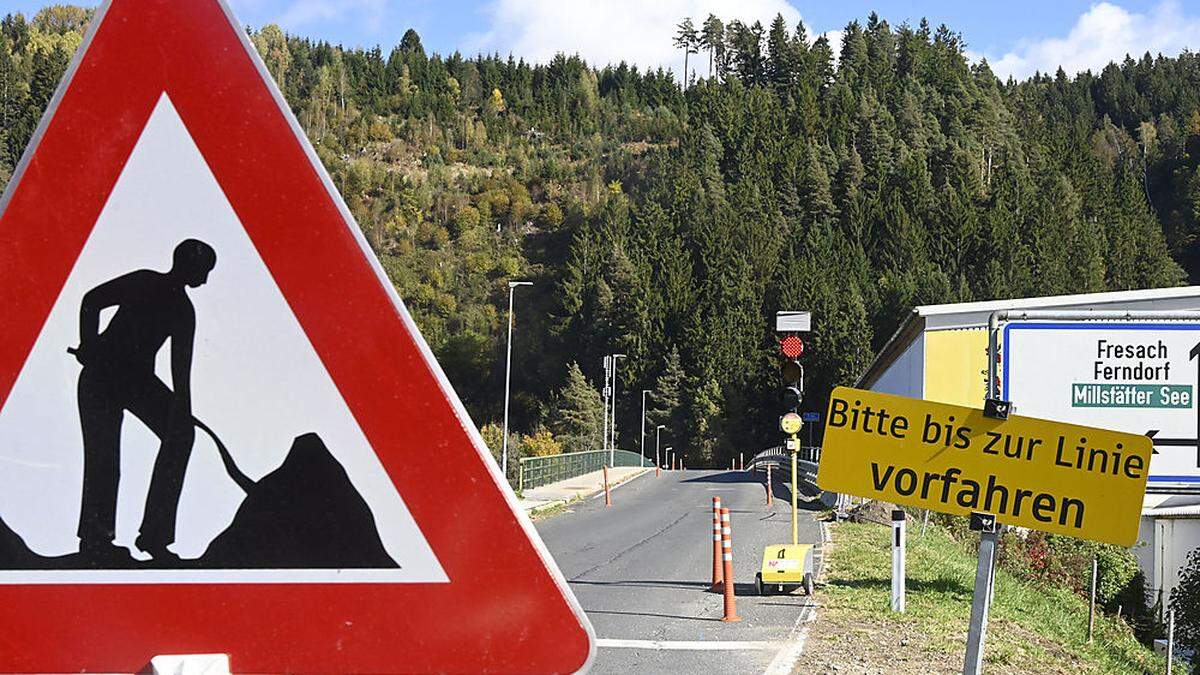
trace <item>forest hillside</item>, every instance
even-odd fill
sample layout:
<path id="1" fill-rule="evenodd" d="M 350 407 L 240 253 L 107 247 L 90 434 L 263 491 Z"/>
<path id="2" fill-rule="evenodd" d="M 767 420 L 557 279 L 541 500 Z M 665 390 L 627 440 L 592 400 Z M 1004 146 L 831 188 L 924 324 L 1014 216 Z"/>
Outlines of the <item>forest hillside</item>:
<path id="1" fill-rule="evenodd" d="M 522 452 L 572 451 L 598 446 L 603 354 L 626 353 L 619 366 L 619 445 L 636 449 L 643 388 L 655 423 L 694 466 L 774 444 L 779 385 L 771 318 L 777 309 L 809 309 L 815 317 L 807 352 L 807 408 L 819 408 L 833 385 L 851 383 L 915 304 L 1179 285 L 1200 278 L 1200 55 L 1132 55 L 1093 74 L 1043 73 L 1025 81 L 1000 81 L 985 64 L 967 61 L 964 37 L 943 26 L 892 24 L 875 14 L 847 25 L 839 45 L 778 19 L 767 26 L 697 16 L 683 23 L 677 42 L 699 64 L 695 80 L 683 84 L 672 73 L 558 56 L 547 63 L 530 63 L 501 55 L 429 54 L 411 29 L 398 44 L 361 50 L 285 33 L 273 24 L 251 30 L 252 39 L 470 413 L 494 443 L 502 410 L 508 280 L 529 279 L 535 286 L 517 289 L 512 418 Z M 89 10 L 54 5 L 29 18 L 13 13 L 0 22 L 0 183 L 6 183 L 86 27 Z"/>

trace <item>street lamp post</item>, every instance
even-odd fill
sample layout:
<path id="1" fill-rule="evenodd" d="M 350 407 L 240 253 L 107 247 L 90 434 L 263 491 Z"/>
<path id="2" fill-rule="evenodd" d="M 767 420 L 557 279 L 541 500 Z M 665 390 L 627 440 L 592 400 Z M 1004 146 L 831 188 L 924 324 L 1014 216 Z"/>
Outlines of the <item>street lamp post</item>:
<path id="1" fill-rule="evenodd" d="M 609 438 L 609 416 L 610 381 L 612 372 L 611 363 L 611 356 L 605 355 L 603 360 L 604 370 L 604 383 L 602 392 L 603 396 L 603 421 L 601 450 L 607 449 Z"/>
<path id="2" fill-rule="evenodd" d="M 512 346 L 513 316 L 513 301 L 515 288 L 519 286 L 533 286 L 531 281 L 508 281 L 509 292 L 508 315 L 508 332 L 506 354 L 505 394 L 503 428 L 502 451 L 502 472 L 507 480 L 508 432 L 510 393 L 511 360 Z"/>
<path id="3" fill-rule="evenodd" d="M 646 407 L 646 395 L 652 391 L 650 390 L 642 390 L 642 413 L 640 429 L 639 451 L 644 459 L 645 455 L 645 447 L 644 449 L 645 433 Z"/>
<path id="4" fill-rule="evenodd" d="M 669 446 L 664 449 L 664 458 L 670 471 L 675 469 L 674 459 L 673 446 Z"/>
<path id="5" fill-rule="evenodd" d="M 656 467 L 661 467 L 662 465 L 660 459 L 660 452 L 661 430 L 666 426 L 661 424 L 656 426 Z"/>
<path id="6" fill-rule="evenodd" d="M 616 430 L 616 419 L 615 421 L 616 409 L 617 379 L 617 361 L 621 358 L 626 358 L 626 354 L 614 354 L 611 356 L 612 370 L 612 395 L 611 399 L 612 411 L 610 417 L 610 427 L 611 441 L 609 445 L 610 449 L 610 466 L 614 466 L 615 460 Z"/>

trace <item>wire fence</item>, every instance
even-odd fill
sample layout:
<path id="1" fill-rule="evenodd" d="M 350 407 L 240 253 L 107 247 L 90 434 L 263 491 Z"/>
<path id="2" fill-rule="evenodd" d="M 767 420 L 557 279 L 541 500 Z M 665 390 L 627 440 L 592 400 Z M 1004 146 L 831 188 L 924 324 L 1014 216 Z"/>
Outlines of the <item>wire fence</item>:
<path id="1" fill-rule="evenodd" d="M 518 487 L 521 491 L 600 470 L 607 465 L 611 467 L 641 467 L 653 465 L 636 452 L 621 450 L 595 450 L 537 457 L 526 457 L 520 459 Z M 610 454 L 612 461 L 610 465 Z"/>

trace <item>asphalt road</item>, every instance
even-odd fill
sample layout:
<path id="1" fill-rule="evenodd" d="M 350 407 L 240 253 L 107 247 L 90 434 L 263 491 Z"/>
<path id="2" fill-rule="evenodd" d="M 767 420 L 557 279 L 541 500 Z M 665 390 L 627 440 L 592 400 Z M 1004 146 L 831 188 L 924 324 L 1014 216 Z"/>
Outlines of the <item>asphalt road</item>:
<path id="1" fill-rule="evenodd" d="M 790 595 L 757 596 L 754 585 L 764 545 L 790 542 L 789 489 L 776 481 L 773 507 L 767 508 L 762 473 L 690 470 L 685 472 L 665 472 L 658 478 L 652 472 L 621 485 L 612 493 L 614 506 L 605 508 L 603 494 L 571 507 L 569 511 L 540 520 L 535 525 L 594 626 L 599 643 L 593 673 L 665 672 L 690 673 L 761 673 L 778 654 L 809 601 L 800 590 Z M 742 622 L 722 623 L 722 595 L 708 592 L 712 565 L 711 497 L 719 496 L 731 515 L 737 610 Z M 800 511 L 800 543 L 817 543 L 820 539 L 819 524 L 811 519 L 811 511 Z"/>

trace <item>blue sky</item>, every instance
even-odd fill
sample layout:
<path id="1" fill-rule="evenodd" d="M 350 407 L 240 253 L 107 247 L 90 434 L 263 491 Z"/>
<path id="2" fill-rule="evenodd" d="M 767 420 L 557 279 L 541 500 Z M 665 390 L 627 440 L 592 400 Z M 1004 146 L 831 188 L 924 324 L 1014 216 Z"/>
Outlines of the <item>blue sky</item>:
<path id="1" fill-rule="evenodd" d="M 676 21 L 686 15 L 701 19 L 711 12 L 726 19 L 767 20 L 781 12 L 790 23 L 802 18 L 812 34 L 830 31 L 833 39 L 850 19 L 865 17 L 872 9 L 894 24 L 927 16 L 934 25 L 945 23 L 964 35 L 972 58 L 986 57 L 999 74 L 1021 76 L 1062 66 L 1071 72 L 1098 67 L 1129 52 L 1175 54 L 1185 48 L 1200 49 L 1200 0 L 1110 0 L 1104 3 L 1073 0 L 1011 0 L 1007 2 L 944 0 L 916 3 L 893 0 L 841 0 L 837 2 L 805 2 L 792 0 L 229 0 L 242 23 L 257 27 L 274 21 L 290 32 L 350 45 L 394 45 L 409 26 L 418 30 L 427 48 L 444 53 L 488 51 L 510 52 L 534 60 L 545 60 L 558 51 L 577 52 L 596 63 L 626 58 L 643 66 L 665 65 L 681 71 L 681 56 L 669 45 Z M 46 3 L 38 0 L 0 0 L 0 10 L 31 13 Z"/>

